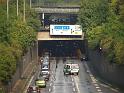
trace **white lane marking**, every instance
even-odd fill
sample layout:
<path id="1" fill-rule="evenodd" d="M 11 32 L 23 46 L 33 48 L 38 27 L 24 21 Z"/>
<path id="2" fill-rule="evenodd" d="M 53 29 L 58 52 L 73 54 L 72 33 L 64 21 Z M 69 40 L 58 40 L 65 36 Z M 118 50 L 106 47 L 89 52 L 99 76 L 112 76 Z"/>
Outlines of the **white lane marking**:
<path id="1" fill-rule="evenodd" d="M 77 92 L 78 93 L 80 93 L 79 84 L 78 86 L 79 78 L 78 77 L 74 77 L 74 81 L 76 86 Z"/>
<path id="2" fill-rule="evenodd" d="M 111 88 L 111 90 L 118 92 L 120 92 L 118 90 Z"/>
<path id="3" fill-rule="evenodd" d="M 101 92 L 101 89 L 96 90 L 99 92 Z"/>
<path id="4" fill-rule="evenodd" d="M 75 92 L 75 88 L 73 88 L 74 93 Z"/>
<path id="5" fill-rule="evenodd" d="M 97 83 L 98 79 L 97 81 L 96 79 L 90 71 L 89 68 L 85 62 L 86 71 L 90 72 L 89 73 L 90 79 L 91 77 L 92 82 L 96 88 L 99 93 L 101 92 L 102 93 L 102 91 Z"/>
<path id="6" fill-rule="evenodd" d="M 94 75 L 90 74 L 89 73 L 90 77 L 94 77 L 92 76 Z"/>
<path id="7" fill-rule="evenodd" d="M 74 81 L 73 77 L 72 80 L 73 81 Z"/>
<path id="8" fill-rule="evenodd" d="M 33 75 L 30 80 L 24 92 L 25 93 L 27 93 L 27 90 L 33 80 L 34 76 L 35 75 Z"/>
<path id="9" fill-rule="evenodd" d="M 52 83 L 50 83 L 50 86 L 52 86 Z"/>
<path id="10" fill-rule="evenodd" d="M 116 89 L 111 88 L 109 85 L 107 85 L 100 83 L 101 86 L 109 88 L 114 91 L 116 92 L 120 92 Z"/>
<path id="11" fill-rule="evenodd" d="M 98 84 L 94 84 L 96 86 L 100 86 Z"/>
<path id="12" fill-rule="evenodd" d="M 51 90 L 51 88 L 49 88 L 49 93 Z"/>
<path id="13" fill-rule="evenodd" d="M 101 87 L 96 87 L 97 89 Z"/>
<path id="14" fill-rule="evenodd" d="M 97 83 L 96 80 L 93 80 L 92 83 Z"/>
<path id="15" fill-rule="evenodd" d="M 96 79 L 92 76 L 91 79 L 94 80 Z"/>

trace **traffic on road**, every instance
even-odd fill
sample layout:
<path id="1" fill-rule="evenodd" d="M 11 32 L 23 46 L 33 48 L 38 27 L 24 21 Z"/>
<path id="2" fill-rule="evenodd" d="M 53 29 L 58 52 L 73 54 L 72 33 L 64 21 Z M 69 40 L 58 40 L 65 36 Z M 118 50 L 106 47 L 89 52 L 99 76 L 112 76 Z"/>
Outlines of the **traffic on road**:
<path id="1" fill-rule="evenodd" d="M 80 61 L 82 60 L 75 57 L 51 57 L 49 52 L 45 52 L 41 58 L 40 59 L 40 64 L 39 64 L 37 72 L 33 75 L 33 79 L 30 80 L 29 85 L 25 91 L 25 93 L 119 93 L 118 91 L 113 89 L 108 86 L 103 84 L 97 80 L 91 72 L 86 63 L 88 61 Z"/>

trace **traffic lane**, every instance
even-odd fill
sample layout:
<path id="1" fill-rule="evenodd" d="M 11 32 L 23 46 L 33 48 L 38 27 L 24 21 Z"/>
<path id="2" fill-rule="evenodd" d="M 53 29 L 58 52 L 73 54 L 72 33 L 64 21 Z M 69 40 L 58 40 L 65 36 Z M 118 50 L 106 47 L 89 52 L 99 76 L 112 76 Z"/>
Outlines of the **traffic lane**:
<path id="1" fill-rule="evenodd" d="M 66 59 L 67 63 L 74 63 L 79 64 L 80 70 L 79 71 L 79 75 L 71 75 L 72 80 L 74 84 L 73 83 L 74 87 L 73 85 L 73 91 L 79 93 L 83 93 L 81 92 L 86 93 L 98 93 L 94 86 L 93 87 L 93 83 L 92 85 L 90 79 L 85 71 L 85 70 L 81 62 L 81 61 L 76 58 L 71 59 L 73 58 L 68 58 Z"/>
<path id="2" fill-rule="evenodd" d="M 62 60 L 59 62 L 58 63 L 56 71 L 56 75 L 54 77 L 54 82 L 52 83 L 55 83 L 51 86 L 53 86 L 52 91 L 52 93 L 67 93 L 65 92 L 71 93 L 75 92 L 82 93 L 82 92 L 87 93 L 117 93 L 119 92 L 115 91 L 112 89 L 101 86 L 100 82 L 98 82 L 90 72 L 89 69 L 88 69 L 83 65 L 86 65 L 80 62 L 80 61 L 76 59 L 72 59 L 68 57 L 65 62 L 63 62 L 64 63 L 70 62 L 74 63 L 78 63 L 80 66 L 80 71 L 78 76 L 71 75 L 63 76 L 63 69 Z M 55 63 L 54 65 L 53 63 L 54 67 L 56 67 Z M 64 76 L 64 80 L 63 78 Z"/>
<path id="3" fill-rule="evenodd" d="M 29 86 L 35 86 L 35 80 L 37 79 L 41 72 L 41 66 L 40 64 L 37 68 L 37 71 L 33 74 L 28 83 L 28 85 L 27 85 L 25 90 L 24 93 L 27 93 L 27 90 Z M 47 88 L 40 88 L 40 92 L 43 93 L 49 93 L 50 91 L 50 86 L 51 82 L 50 84 L 51 80 L 51 77 L 50 75 L 50 80 L 48 82 L 47 80 L 46 87 Z M 50 71 L 54 71 L 55 67 L 52 67 L 52 63 L 51 66 L 50 70 L 51 69 Z M 54 60 L 53 62 L 55 62 Z M 51 74 L 51 72 L 49 73 Z M 52 61 L 52 60 L 51 59 L 51 61 Z"/>
<path id="4" fill-rule="evenodd" d="M 73 77 L 77 87 L 77 90 L 81 92 L 78 93 L 81 93 L 83 91 L 85 93 L 99 93 L 103 91 L 99 88 L 100 89 L 97 89 L 99 86 L 93 77 L 94 76 L 90 76 L 88 73 L 88 70 L 85 69 L 84 64 L 83 65 L 81 61 L 77 59 L 77 60 L 74 61 L 78 63 L 80 67 L 79 74 L 80 75 L 76 76 Z M 97 88 L 95 86 L 96 84 Z"/>
<path id="5" fill-rule="evenodd" d="M 55 80 L 55 70 L 56 70 L 56 66 L 55 66 L 56 65 L 56 61 L 55 58 L 52 58 L 50 57 L 50 60 L 49 61 L 50 61 L 50 70 L 49 71 L 50 71 L 50 77 L 49 77 L 49 80 L 46 82 L 46 88 L 42 88 L 40 90 L 41 93 L 50 93 L 52 89 L 53 82 Z M 41 68 L 40 68 L 40 71 L 41 71 Z M 41 67 L 41 66 L 40 66 Z"/>
<path id="6" fill-rule="evenodd" d="M 102 93 L 124 93 L 122 92 L 118 92 L 120 91 L 109 86 L 102 83 L 94 77 L 90 70 L 90 69 L 86 63 L 86 61 L 83 61 L 83 65 L 84 65 L 86 71 L 90 77 L 92 82 L 96 88 L 97 90 L 101 89 Z M 96 83 L 97 83 L 97 84 L 96 85 Z"/>
<path id="7" fill-rule="evenodd" d="M 104 93 L 124 93 L 124 92 L 120 92 L 118 89 L 110 87 L 110 86 L 100 83 L 100 86 Z"/>
<path id="8" fill-rule="evenodd" d="M 39 65 L 37 69 L 34 73 L 33 71 L 31 78 L 29 80 L 27 85 L 24 90 L 24 93 L 27 93 L 28 88 L 31 86 L 35 86 L 35 81 L 40 71 L 39 67 Z"/>
<path id="9" fill-rule="evenodd" d="M 47 84 L 49 85 L 48 91 L 50 92 L 48 93 L 51 93 L 53 85 L 53 83 L 55 80 L 55 76 L 56 72 L 55 74 L 56 70 L 56 58 L 55 57 L 51 57 L 50 64 L 50 75 L 49 80 Z"/>
<path id="10" fill-rule="evenodd" d="M 51 93 L 73 93 L 73 85 L 72 87 L 73 82 L 71 80 L 71 76 L 67 75 L 69 76 L 64 76 L 63 69 L 63 64 L 64 66 L 63 61 L 63 59 L 58 59 L 60 60 L 56 60 L 58 61 L 57 64 L 56 73 L 55 77 L 55 81 L 53 82 L 52 91 Z"/>

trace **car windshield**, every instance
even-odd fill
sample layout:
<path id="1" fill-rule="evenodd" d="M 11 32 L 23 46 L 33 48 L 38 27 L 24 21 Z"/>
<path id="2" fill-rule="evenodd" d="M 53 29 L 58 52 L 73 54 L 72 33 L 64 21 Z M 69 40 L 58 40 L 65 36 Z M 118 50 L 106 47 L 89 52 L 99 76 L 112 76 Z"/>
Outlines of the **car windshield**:
<path id="1" fill-rule="evenodd" d="M 69 69 L 71 67 L 69 65 L 65 65 L 64 67 L 65 69 Z"/>
<path id="2" fill-rule="evenodd" d="M 72 69 L 79 69 L 79 66 L 78 65 L 74 65 L 73 64 Z"/>
<path id="3" fill-rule="evenodd" d="M 39 78 L 35 81 L 44 80 L 44 78 L 40 76 L 41 77 L 37 77 Z"/>
<path id="4" fill-rule="evenodd" d="M 43 69 L 50 67 L 47 65 L 43 65 L 42 68 L 45 68 Z"/>

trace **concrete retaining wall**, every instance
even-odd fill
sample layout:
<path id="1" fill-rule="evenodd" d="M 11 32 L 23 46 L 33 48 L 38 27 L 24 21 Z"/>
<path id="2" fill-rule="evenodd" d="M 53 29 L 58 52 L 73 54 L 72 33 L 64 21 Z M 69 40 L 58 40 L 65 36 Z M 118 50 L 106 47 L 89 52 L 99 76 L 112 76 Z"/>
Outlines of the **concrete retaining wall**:
<path id="1" fill-rule="evenodd" d="M 120 87 L 124 89 L 124 65 L 120 65 L 113 63 L 108 62 L 107 60 L 103 55 L 103 54 L 98 53 L 100 52 L 89 50 L 89 54 L 90 60 L 88 61 L 88 65 L 89 65 L 93 72 L 94 73 L 98 75 L 103 79 L 111 83 Z"/>
<path id="2" fill-rule="evenodd" d="M 18 90 L 21 90 L 21 87 L 17 88 L 19 87 L 14 87 L 17 85 L 17 81 L 21 80 L 22 79 L 27 79 L 29 76 L 28 68 L 29 68 L 33 69 L 33 65 L 34 67 L 37 63 L 37 45 L 35 42 L 35 45 L 33 47 L 28 49 L 28 51 L 24 54 L 25 55 L 21 57 L 18 61 L 16 65 L 17 65 L 17 68 L 15 73 L 12 78 L 11 82 L 6 86 L 5 93 L 12 93 L 10 92 L 15 93 L 19 93 Z M 25 84 L 27 83 L 25 82 L 24 82 Z"/>

